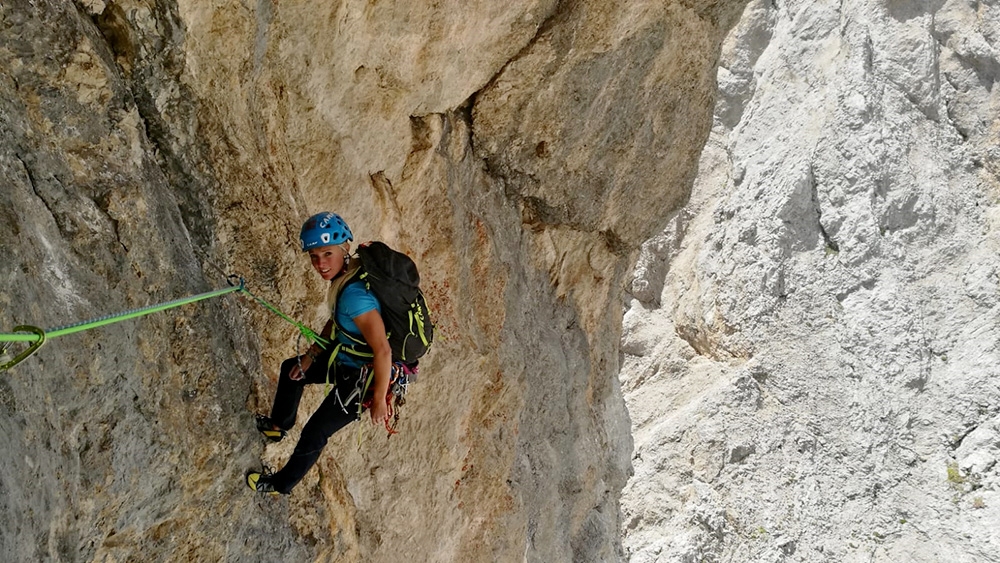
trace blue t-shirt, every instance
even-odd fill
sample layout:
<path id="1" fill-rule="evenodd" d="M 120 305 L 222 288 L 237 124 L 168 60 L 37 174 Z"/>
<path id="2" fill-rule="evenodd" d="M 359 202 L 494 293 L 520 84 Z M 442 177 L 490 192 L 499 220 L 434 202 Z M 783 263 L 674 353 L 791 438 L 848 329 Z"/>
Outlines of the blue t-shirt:
<path id="1" fill-rule="evenodd" d="M 337 305 L 334 312 L 336 323 L 353 337 L 364 341 L 363 335 L 353 319 L 374 309 L 381 313 L 381 307 L 376 297 L 368 290 L 363 283 L 349 283 L 341 292 L 337 300 Z M 340 352 L 337 357 L 336 361 L 341 364 L 359 368 L 366 362 L 359 361 L 346 353 Z M 338 330 L 338 341 L 346 345 L 351 345 L 351 341 L 345 337 L 340 335 Z"/>

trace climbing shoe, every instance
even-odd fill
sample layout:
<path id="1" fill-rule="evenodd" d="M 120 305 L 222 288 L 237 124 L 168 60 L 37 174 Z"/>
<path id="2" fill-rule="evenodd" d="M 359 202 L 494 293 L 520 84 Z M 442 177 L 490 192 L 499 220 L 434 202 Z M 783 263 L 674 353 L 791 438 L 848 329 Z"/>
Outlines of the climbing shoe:
<path id="1" fill-rule="evenodd" d="M 279 442 L 286 436 L 286 431 L 281 429 L 276 429 L 271 419 L 267 416 L 258 414 L 256 417 L 256 427 L 270 442 Z"/>
<path id="2" fill-rule="evenodd" d="M 271 474 L 266 470 L 262 471 L 251 471 L 247 473 L 245 477 L 248 487 L 255 492 L 272 496 L 277 496 L 281 493 L 277 492 L 271 482 Z"/>

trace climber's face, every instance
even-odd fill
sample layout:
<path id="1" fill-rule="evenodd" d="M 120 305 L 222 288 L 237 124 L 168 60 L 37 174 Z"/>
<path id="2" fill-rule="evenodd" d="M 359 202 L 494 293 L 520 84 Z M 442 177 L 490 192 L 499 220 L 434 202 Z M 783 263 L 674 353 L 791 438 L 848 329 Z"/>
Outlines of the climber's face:
<path id="1" fill-rule="evenodd" d="M 342 246 L 326 246 L 314 248 L 308 251 L 313 268 L 319 273 L 324 280 L 330 281 L 341 272 L 345 263 L 345 258 L 348 250 L 345 248 L 346 244 Z"/>

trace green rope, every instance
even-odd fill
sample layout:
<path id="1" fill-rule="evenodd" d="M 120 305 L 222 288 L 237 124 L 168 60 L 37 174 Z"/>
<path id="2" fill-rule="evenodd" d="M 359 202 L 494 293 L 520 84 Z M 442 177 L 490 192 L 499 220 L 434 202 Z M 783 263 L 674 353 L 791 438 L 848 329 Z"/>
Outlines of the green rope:
<path id="1" fill-rule="evenodd" d="M 244 287 L 241 279 L 241 291 L 251 297 L 261 305 L 275 314 L 298 328 L 301 334 L 306 337 L 310 341 L 319 345 L 321 349 L 325 349 L 329 341 L 321 336 L 311 329 L 303 324 L 293 319 L 272 305 L 252 293 Z"/>
<path id="2" fill-rule="evenodd" d="M 328 341 L 303 324 L 294 320 L 264 300 L 252 294 L 246 287 L 243 278 L 236 276 L 228 276 L 230 287 L 124 312 L 47 330 L 28 325 L 15 326 L 14 333 L 0 333 L 0 342 L 27 342 L 32 343 L 27 350 L 18 355 L 14 359 L 0 365 L 0 371 L 5 371 L 24 360 L 36 351 L 49 339 L 95 328 L 163 311 L 199 301 L 237 292 L 245 293 L 269 310 L 298 328 L 306 338 L 324 348 Z M 233 278 L 240 280 L 238 285 L 233 284 Z M 6 352 L 6 345 L 0 351 L 0 355 Z"/>
<path id="3" fill-rule="evenodd" d="M 51 329 L 45 331 L 44 337 L 49 339 L 104 326 L 115 323 L 162 311 L 203 300 L 242 290 L 241 286 L 235 286 L 227 288 L 200 294 L 168 302 L 131 310 L 90 320 Z M 41 338 L 37 333 L 25 334 L 0 333 L 0 341 L 13 342 L 35 342 Z"/>

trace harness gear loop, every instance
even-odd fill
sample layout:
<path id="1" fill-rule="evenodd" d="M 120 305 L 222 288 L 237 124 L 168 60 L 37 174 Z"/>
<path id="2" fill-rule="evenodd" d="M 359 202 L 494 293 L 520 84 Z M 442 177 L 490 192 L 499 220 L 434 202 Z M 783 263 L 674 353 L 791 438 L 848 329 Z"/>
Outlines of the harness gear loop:
<path id="1" fill-rule="evenodd" d="M 27 332 L 34 333 L 38 338 L 26 349 L 9 361 L 0 365 L 0 371 L 6 371 L 13 367 L 36 352 L 46 341 L 46 334 L 44 330 L 38 327 L 27 325 L 19 325 L 13 329 L 15 333 L 22 332 Z M 6 347 L 4 347 L 4 352 L 6 351 Z"/>
<path id="2" fill-rule="evenodd" d="M 342 343 L 337 342 L 332 350 L 327 363 L 325 387 L 324 388 L 324 398 L 328 396 L 330 391 L 330 370 L 334 369 L 334 388 L 336 388 L 336 358 L 342 347 Z M 341 399 L 339 392 L 335 389 L 338 401 L 341 403 L 341 407 L 344 412 L 347 412 L 345 407 Z"/>
<path id="3" fill-rule="evenodd" d="M 400 407 L 406 404 L 405 395 L 409 382 L 416 379 L 417 367 L 411 367 L 401 362 L 393 362 L 391 366 L 389 388 L 385 397 L 387 409 L 387 418 L 384 424 L 387 431 L 387 439 L 398 432 L 396 428 L 400 418 Z M 373 395 L 368 397 L 368 391 L 374 378 L 374 367 L 370 363 L 363 366 L 357 385 L 351 395 L 353 397 L 360 395 L 357 416 L 359 420 L 363 411 L 372 407 L 375 400 L 380 400 Z M 358 447 L 361 448 L 362 438 L 362 426 L 359 426 L 358 435 Z"/>

